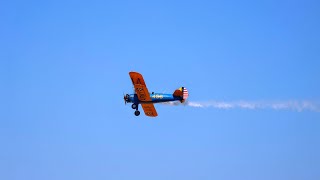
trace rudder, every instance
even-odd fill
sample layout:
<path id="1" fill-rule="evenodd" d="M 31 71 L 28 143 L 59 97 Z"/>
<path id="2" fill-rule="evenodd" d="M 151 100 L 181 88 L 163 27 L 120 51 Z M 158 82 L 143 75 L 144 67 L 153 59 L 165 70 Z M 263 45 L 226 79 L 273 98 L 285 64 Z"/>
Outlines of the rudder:
<path id="1" fill-rule="evenodd" d="M 181 103 L 185 102 L 185 101 L 188 97 L 189 95 L 188 90 L 184 87 L 180 87 L 179 89 L 175 90 L 175 93 L 174 91 L 173 96 L 181 97 L 182 99 L 180 101 Z"/>

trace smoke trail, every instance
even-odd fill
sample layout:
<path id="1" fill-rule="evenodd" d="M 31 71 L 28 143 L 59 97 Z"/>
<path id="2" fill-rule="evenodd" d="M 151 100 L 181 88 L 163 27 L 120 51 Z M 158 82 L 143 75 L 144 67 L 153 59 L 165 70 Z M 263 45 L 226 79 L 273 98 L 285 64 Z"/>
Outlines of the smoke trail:
<path id="1" fill-rule="evenodd" d="M 252 110 L 263 109 L 284 110 L 289 110 L 301 112 L 304 111 L 309 111 L 320 112 L 320 105 L 317 103 L 309 101 L 301 101 L 294 100 L 290 101 L 275 101 L 271 102 L 261 101 L 218 101 L 196 102 L 186 102 L 182 104 L 179 102 L 168 102 L 163 104 L 172 105 L 183 105 L 198 108 L 206 108 L 227 109 L 245 109 Z"/>

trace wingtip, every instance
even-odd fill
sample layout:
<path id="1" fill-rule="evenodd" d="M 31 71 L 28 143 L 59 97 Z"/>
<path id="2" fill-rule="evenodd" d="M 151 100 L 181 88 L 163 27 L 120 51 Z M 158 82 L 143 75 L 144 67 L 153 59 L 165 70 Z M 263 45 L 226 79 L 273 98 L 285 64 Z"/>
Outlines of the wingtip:
<path id="1" fill-rule="evenodd" d="M 129 72 L 130 77 L 132 75 L 136 75 L 143 76 L 138 72 L 133 71 Z"/>

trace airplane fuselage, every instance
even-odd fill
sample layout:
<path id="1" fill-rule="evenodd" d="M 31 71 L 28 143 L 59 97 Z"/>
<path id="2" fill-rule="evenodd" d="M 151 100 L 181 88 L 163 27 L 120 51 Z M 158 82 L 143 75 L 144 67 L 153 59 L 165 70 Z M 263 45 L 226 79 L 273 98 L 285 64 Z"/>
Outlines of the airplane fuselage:
<path id="1" fill-rule="evenodd" d="M 155 93 L 150 93 L 150 95 L 151 101 L 140 101 L 138 98 L 137 94 L 130 94 L 128 99 L 128 103 L 129 102 L 136 104 L 143 104 L 154 103 L 158 103 L 174 101 L 181 101 L 183 97 L 173 96 L 173 94 Z"/>

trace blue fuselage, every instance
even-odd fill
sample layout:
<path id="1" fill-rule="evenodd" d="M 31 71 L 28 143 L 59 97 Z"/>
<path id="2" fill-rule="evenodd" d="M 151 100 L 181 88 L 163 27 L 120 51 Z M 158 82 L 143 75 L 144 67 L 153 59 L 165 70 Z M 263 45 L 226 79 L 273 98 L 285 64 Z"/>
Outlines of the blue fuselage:
<path id="1" fill-rule="evenodd" d="M 182 100 L 182 97 L 174 96 L 173 95 L 173 94 L 154 93 L 151 93 L 150 95 L 151 101 L 140 101 L 138 98 L 137 94 L 130 94 L 129 99 L 128 97 L 128 102 L 131 102 L 135 104 L 139 104 L 152 103 L 159 103 L 173 101 Z"/>

